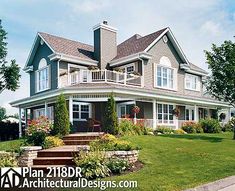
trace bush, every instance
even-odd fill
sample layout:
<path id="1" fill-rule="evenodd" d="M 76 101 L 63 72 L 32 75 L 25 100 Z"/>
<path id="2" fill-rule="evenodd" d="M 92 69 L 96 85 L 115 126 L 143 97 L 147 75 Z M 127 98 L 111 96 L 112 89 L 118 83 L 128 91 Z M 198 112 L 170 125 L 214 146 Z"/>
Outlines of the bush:
<path id="1" fill-rule="evenodd" d="M 199 121 L 201 122 L 199 122 L 201 126 L 203 129 L 204 133 L 219 133 L 221 132 L 221 128 L 220 124 L 218 120 L 214 119 L 206 118 L 208 119 L 203 119 Z"/>
<path id="2" fill-rule="evenodd" d="M 44 141 L 46 136 L 50 133 L 52 125 L 51 124 L 47 117 L 42 116 L 35 120 L 29 121 L 27 130 L 26 131 L 26 141 L 29 145 L 30 144 L 37 146 L 42 146 L 42 145 Z"/>
<path id="3" fill-rule="evenodd" d="M 102 178 L 108 176 L 109 176 L 110 171 L 108 167 L 105 164 L 104 159 L 104 153 L 101 152 L 97 150 L 96 151 L 90 152 L 81 151 L 79 154 L 79 155 L 74 156 L 74 161 L 76 165 L 82 169 L 81 172 L 83 177 L 90 179 Z"/>
<path id="4" fill-rule="evenodd" d="M 58 137 L 54 136 L 49 136 L 47 137 L 46 137 L 43 144 L 43 148 L 46 149 L 54 147 L 58 147 L 64 145 L 63 140 Z"/>
<path id="5" fill-rule="evenodd" d="M 59 95 L 61 96 L 58 96 L 55 106 L 55 113 L 54 126 L 52 134 L 54 135 L 63 136 L 69 134 L 70 130 L 69 114 L 68 111 L 66 104 L 66 102 L 65 98 L 63 94 Z"/>
<path id="6" fill-rule="evenodd" d="M 188 133 L 196 133 L 196 122 L 192 121 L 186 121 L 188 122 L 184 122 L 181 128 L 183 128 L 181 129 Z"/>
<path id="7" fill-rule="evenodd" d="M 16 157 L 14 153 L 6 152 L 0 152 L 0 168 L 5 167 L 17 167 L 18 165 L 18 163 Z"/>
<path id="8" fill-rule="evenodd" d="M 122 140 L 117 139 L 115 136 L 108 134 L 106 134 L 102 136 L 100 140 L 95 140 L 91 142 L 90 143 L 90 148 L 92 151 L 99 150 L 104 151 L 102 150 L 109 151 L 118 151 L 118 150 L 122 151 L 126 151 L 133 150 L 137 149 L 137 147 L 134 147 L 130 142 Z"/>
<path id="9" fill-rule="evenodd" d="M 105 108 L 104 123 L 104 131 L 111 134 L 117 134 L 118 130 L 118 120 L 116 110 L 116 104 L 114 99 L 113 94 L 111 94 L 108 99 L 108 101 Z"/>
<path id="10" fill-rule="evenodd" d="M 174 130 L 174 134 L 187 134 L 187 132 L 186 132 L 182 129 L 176 129 L 178 130 Z"/>
<path id="11" fill-rule="evenodd" d="M 169 127 L 160 126 L 159 125 L 155 131 L 154 129 L 154 134 L 159 134 L 157 133 L 165 134 L 169 134 L 173 132 L 173 129 Z"/>
<path id="12" fill-rule="evenodd" d="M 19 124 L 17 123 L 4 122 L 0 122 L 0 141 L 14 140 L 19 138 Z M 22 124 L 22 132 L 23 130 L 24 131 L 24 127 L 26 126 Z M 23 133 L 24 136 L 24 132 Z"/>
<path id="13" fill-rule="evenodd" d="M 126 160 L 121 159 L 117 158 L 110 158 L 107 162 L 106 160 L 106 164 L 107 166 L 113 174 L 120 174 L 126 170 L 128 168 L 129 164 Z"/>
<path id="14" fill-rule="evenodd" d="M 233 120 L 231 120 L 225 124 L 222 128 L 222 131 L 225 132 L 232 132 L 233 130 Z"/>

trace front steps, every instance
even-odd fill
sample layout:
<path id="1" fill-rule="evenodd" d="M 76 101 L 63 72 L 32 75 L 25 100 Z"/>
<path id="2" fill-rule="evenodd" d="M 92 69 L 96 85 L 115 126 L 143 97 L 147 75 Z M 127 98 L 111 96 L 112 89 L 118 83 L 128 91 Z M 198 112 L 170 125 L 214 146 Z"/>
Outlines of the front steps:
<path id="1" fill-rule="evenodd" d="M 72 157 L 80 152 L 80 150 L 85 150 L 89 149 L 89 143 L 94 140 L 98 139 L 104 134 L 102 133 L 77 133 L 75 134 L 71 134 L 64 137 L 63 140 L 65 145 L 60 147 L 57 147 L 49 149 L 42 150 L 38 152 L 37 158 L 34 159 L 32 168 L 35 169 L 44 169 L 44 170 L 48 167 L 56 166 L 59 167 L 70 166 L 74 166 L 75 164 Z"/>

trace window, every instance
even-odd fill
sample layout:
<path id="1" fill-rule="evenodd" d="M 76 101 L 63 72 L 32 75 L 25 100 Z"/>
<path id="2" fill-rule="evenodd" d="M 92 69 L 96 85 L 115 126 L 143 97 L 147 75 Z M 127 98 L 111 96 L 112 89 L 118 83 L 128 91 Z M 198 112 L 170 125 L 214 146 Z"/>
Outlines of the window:
<path id="1" fill-rule="evenodd" d="M 39 64 L 38 71 L 36 71 L 36 91 L 39 92 L 45 90 L 49 88 L 49 66 L 48 68 L 47 63 L 45 59 L 44 58 L 42 59 L 41 60 Z"/>
<path id="2" fill-rule="evenodd" d="M 131 118 L 135 117 L 133 115 L 132 109 L 134 105 L 135 104 L 125 104 L 125 105 L 123 104 L 119 106 L 119 117 L 124 118 Z"/>
<path id="3" fill-rule="evenodd" d="M 161 87 L 169 89 L 173 89 L 173 74 L 174 70 L 173 69 L 160 66 L 158 66 L 157 69 L 157 87 Z"/>
<path id="4" fill-rule="evenodd" d="M 89 118 L 91 114 L 90 115 L 91 108 L 91 104 L 85 103 L 80 103 L 76 102 L 78 103 L 75 102 L 73 105 L 73 120 L 78 121 L 85 121 Z"/>
<path id="5" fill-rule="evenodd" d="M 194 108 L 192 108 L 188 106 L 186 106 L 185 113 L 185 118 L 186 120 L 190 120 L 194 121 L 194 116 L 195 116 L 194 112 Z"/>
<path id="6" fill-rule="evenodd" d="M 126 69 L 127 73 L 129 74 L 134 72 L 134 66 L 128 66 Z"/>
<path id="7" fill-rule="evenodd" d="M 163 104 L 157 104 L 157 115 L 158 123 L 168 124 L 172 124 L 173 122 L 173 105 Z"/>
<path id="8" fill-rule="evenodd" d="M 45 116 L 45 108 L 41 108 L 39 109 L 35 109 L 34 112 L 34 119 L 36 119 L 40 117 L 41 116 Z M 52 105 L 51 107 L 47 107 L 47 115 L 48 119 L 53 120 L 54 120 L 54 109 Z"/>
<path id="9" fill-rule="evenodd" d="M 191 90 L 200 91 L 199 81 L 199 77 L 194 75 L 188 74 L 186 74 L 185 77 L 185 88 Z"/>

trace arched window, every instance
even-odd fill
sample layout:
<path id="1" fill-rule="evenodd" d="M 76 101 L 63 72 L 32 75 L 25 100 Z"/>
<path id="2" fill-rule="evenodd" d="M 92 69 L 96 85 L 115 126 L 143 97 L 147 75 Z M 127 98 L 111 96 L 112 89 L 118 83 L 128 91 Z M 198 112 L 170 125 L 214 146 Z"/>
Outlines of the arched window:
<path id="1" fill-rule="evenodd" d="M 43 91 L 49 89 L 49 65 L 48 67 L 47 62 L 45 58 L 42 58 L 39 63 L 38 70 L 36 72 L 36 91 L 38 92 Z"/>
<path id="2" fill-rule="evenodd" d="M 156 75 L 156 86 L 161 88 L 170 89 L 175 89 L 174 84 L 174 70 L 171 65 L 171 63 L 168 57 L 164 56 L 163 55 L 160 59 L 160 61 L 157 65 L 156 63 L 157 68 Z"/>

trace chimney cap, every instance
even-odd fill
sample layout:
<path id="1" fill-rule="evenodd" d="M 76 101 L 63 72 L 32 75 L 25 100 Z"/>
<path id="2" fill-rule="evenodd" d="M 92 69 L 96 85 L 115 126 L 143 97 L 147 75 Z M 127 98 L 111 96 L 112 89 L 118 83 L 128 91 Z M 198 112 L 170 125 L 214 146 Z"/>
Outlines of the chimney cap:
<path id="1" fill-rule="evenodd" d="M 108 21 L 106 19 L 105 21 L 104 19 L 103 24 L 108 25 Z"/>
<path id="2" fill-rule="evenodd" d="M 93 31 L 94 31 L 100 28 L 108 30 L 113 32 L 117 32 L 117 29 L 109 25 L 108 26 L 108 22 L 104 20 L 102 23 L 98 24 L 93 27 Z"/>

